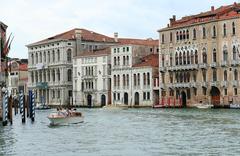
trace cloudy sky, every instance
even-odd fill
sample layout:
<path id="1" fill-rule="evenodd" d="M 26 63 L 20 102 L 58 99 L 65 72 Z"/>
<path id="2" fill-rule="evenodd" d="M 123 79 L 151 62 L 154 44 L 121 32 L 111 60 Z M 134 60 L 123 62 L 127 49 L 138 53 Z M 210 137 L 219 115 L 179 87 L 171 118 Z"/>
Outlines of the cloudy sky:
<path id="1" fill-rule="evenodd" d="M 113 32 L 118 32 L 120 37 L 145 38 L 150 38 L 148 37 L 156 38 L 158 37 L 157 30 L 162 27 L 165 27 L 169 21 L 169 18 L 174 14 L 178 17 L 194 14 L 209 10 L 212 5 L 216 7 L 223 5 L 235 3 L 233 0 L 203 0 L 199 1 L 195 0 L 134 0 L 86 0 L 41 0 L 37 1 L 31 0 L 0 0 L 0 21 L 1 21 L 8 25 L 8 35 L 11 31 L 15 37 L 10 53 L 11 57 L 27 58 L 27 49 L 25 45 L 74 28 L 84 28 L 111 36 L 113 36 Z"/>

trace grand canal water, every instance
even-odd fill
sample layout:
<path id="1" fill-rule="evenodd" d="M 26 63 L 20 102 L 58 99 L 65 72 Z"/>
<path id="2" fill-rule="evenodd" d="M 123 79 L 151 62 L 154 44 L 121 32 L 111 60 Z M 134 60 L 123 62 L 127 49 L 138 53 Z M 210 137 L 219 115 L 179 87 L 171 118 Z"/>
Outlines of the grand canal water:
<path id="1" fill-rule="evenodd" d="M 68 156 L 74 155 L 95 156 L 119 156 L 136 155 L 140 156 L 179 155 L 239 155 L 240 151 L 240 110 L 209 110 L 187 109 L 167 109 L 163 110 L 143 109 L 112 110 L 96 109 L 79 109 L 85 114 L 85 122 L 81 124 L 66 126 L 51 127 L 46 117 L 51 111 L 36 111 L 36 121 L 33 125 L 28 119 L 26 124 L 22 126 L 20 116 L 15 116 L 13 126 L 0 127 L 0 149 L 1 155 L 12 155 L 27 156 L 46 155 L 57 156 L 61 155 Z"/>

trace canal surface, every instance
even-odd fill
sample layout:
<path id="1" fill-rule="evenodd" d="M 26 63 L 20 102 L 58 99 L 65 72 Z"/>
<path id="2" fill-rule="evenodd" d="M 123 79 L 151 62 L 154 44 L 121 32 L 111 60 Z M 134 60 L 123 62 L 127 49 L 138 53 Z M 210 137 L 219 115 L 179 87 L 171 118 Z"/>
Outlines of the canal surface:
<path id="1" fill-rule="evenodd" d="M 240 110 L 209 110 L 187 109 L 167 109 L 163 110 L 143 109 L 112 110 L 96 109 L 79 109 L 85 114 L 85 122 L 81 124 L 66 126 L 51 127 L 46 116 L 52 111 L 36 111 L 36 121 L 33 125 L 28 119 L 26 124 L 22 126 L 20 116 L 15 116 L 13 125 L 5 127 L 0 126 L 0 155 L 37 156 L 37 155 L 66 156 L 78 155 L 89 156 L 145 156 L 174 155 L 239 155 L 240 151 Z"/>

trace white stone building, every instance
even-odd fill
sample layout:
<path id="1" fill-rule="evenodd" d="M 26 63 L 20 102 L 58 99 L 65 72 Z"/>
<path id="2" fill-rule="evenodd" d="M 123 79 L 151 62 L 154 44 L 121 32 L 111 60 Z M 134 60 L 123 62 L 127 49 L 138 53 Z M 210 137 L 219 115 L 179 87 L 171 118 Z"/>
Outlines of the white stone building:
<path id="1" fill-rule="evenodd" d="M 104 106 L 111 103 L 111 79 L 110 75 L 111 65 L 110 48 L 106 48 L 99 50 L 95 50 L 92 52 L 85 52 L 81 54 L 82 55 L 74 58 L 73 71 L 73 79 L 74 77 L 73 86 L 73 102 L 75 106 L 88 107 L 97 107 Z"/>
<path id="2" fill-rule="evenodd" d="M 36 103 L 46 103 L 50 105 L 69 105 L 73 103 L 72 96 L 73 98 L 73 92 L 72 69 L 73 67 L 72 58 L 80 55 L 84 51 L 88 51 L 90 52 L 96 49 L 101 49 L 108 46 L 115 44 L 115 39 L 84 29 L 72 29 L 72 30 L 62 33 L 38 42 L 31 44 L 27 45 L 28 49 L 29 57 L 28 75 L 29 79 L 28 87 L 36 93 Z"/>
<path id="3" fill-rule="evenodd" d="M 152 78 L 153 72 L 152 68 L 143 68 L 143 66 L 139 67 L 143 60 L 144 62 L 144 57 L 151 54 L 156 54 L 158 51 L 158 40 L 150 40 L 152 39 L 144 40 L 139 40 L 123 39 L 119 42 L 125 43 L 123 45 L 113 46 L 111 49 L 111 58 L 112 70 L 111 74 L 112 80 L 112 104 L 115 105 L 138 106 L 149 106 L 153 104 L 152 100 L 156 100 L 153 97 L 153 82 Z M 150 83 L 147 85 L 143 83 L 143 76 L 145 76 L 148 75 Z M 139 63 L 139 66 L 133 67 Z M 137 81 L 139 85 L 135 85 Z M 155 59 L 158 59 L 157 54 Z M 138 81 L 135 77 L 138 76 Z M 158 60 L 156 60 L 156 61 L 158 65 Z M 156 92 L 156 96 L 159 94 Z M 157 87 L 156 88 L 158 91 Z"/>

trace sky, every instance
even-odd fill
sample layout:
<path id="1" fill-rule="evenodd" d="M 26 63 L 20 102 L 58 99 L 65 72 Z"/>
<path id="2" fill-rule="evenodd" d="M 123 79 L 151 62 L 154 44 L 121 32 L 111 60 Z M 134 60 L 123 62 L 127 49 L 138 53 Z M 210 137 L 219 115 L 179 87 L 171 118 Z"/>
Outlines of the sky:
<path id="1" fill-rule="evenodd" d="M 138 38 L 150 38 L 158 39 L 158 35 L 157 30 L 167 26 L 172 15 L 176 15 L 178 19 L 184 16 L 191 15 L 210 10 L 211 6 L 219 7 L 223 5 L 233 4 L 234 0 L 38 0 L 0 0 L 0 21 L 8 25 L 7 34 L 13 33 L 14 38 L 9 55 L 10 57 L 27 58 L 28 56 L 28 52 L 26 45 L 75 28 L 83 28 L 113 37 L 114 32 L 118 32 L 119 37 Z"/>

